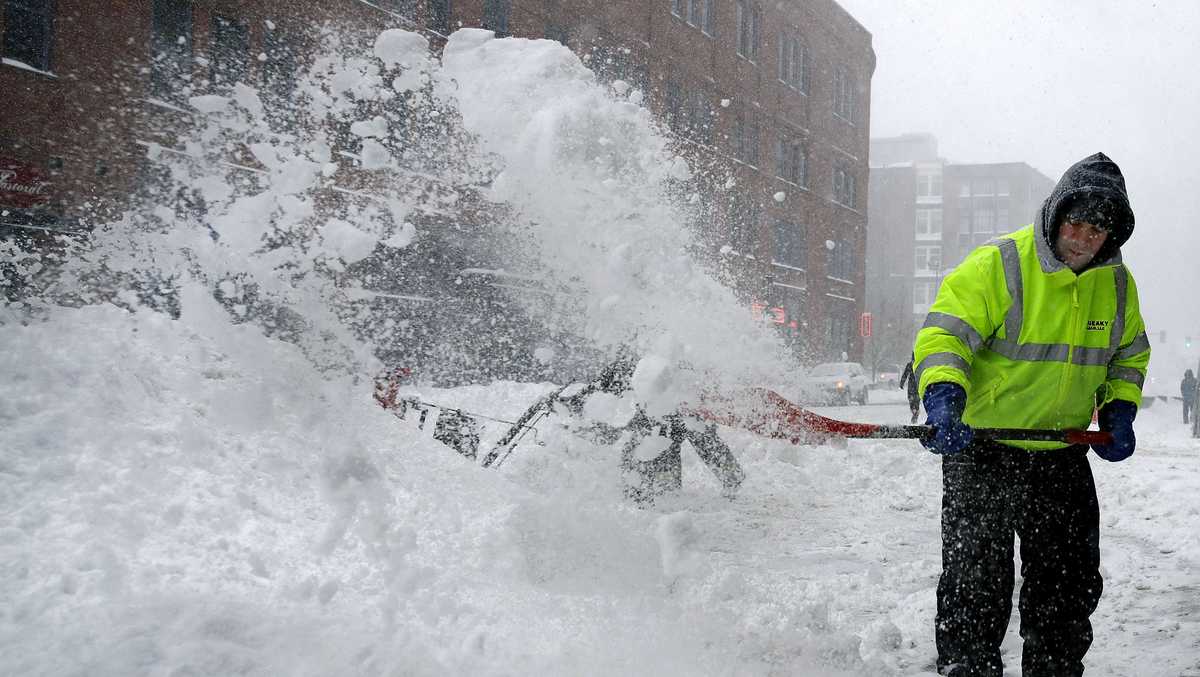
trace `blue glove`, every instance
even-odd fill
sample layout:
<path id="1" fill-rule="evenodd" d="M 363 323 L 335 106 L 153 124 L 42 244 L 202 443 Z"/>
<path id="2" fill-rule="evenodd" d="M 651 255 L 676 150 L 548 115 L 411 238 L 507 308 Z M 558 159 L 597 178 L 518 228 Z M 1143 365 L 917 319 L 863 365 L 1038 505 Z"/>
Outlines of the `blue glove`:
<path id="1" fill-rule="evenodd" d="M 1093 444 L 1092 448 L 1098 456 L 1107 461 L 1114 462 L 1122 461 L 1133 454 L 1136 446 L 1136 439 L 1133 427 L 1133 422 L 1137 413 L 1137 406 L 1131 402 L 1123 400 L 1113 400 L 1101 408 L 1098 417 L 1099 427 L 1101 431 L 1111 432 L 1113 436 L 1113 443 L 1109 445 L 1099 445 Z"/>
<path id="2" fill-rule="evenodd" d="M 934 453 L 941 454 L 958 454 L 965 450 L 972 440 L 974 433 L 971 427 L 962 422 L 961 418 L 966 404 L 966 392 L 960 385 L 949 382 L 940 382 L 929 385 L 926 389 L 923 401 L 927 416 L 926 424 L 933 426 L 932 434 L 921 440 L 921 444 Z"/>

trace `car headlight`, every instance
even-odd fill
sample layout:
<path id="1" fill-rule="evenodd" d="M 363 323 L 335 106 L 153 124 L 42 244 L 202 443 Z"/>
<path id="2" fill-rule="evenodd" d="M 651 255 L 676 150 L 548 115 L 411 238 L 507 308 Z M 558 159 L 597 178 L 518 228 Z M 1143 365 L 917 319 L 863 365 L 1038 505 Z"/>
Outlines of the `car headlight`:
<path id="1" fill-rule="evenodd" d="M 845 386 L 844 382 L 839 380 L 836 384 L 836 388 L 840 390 L 844 388 Z"/>

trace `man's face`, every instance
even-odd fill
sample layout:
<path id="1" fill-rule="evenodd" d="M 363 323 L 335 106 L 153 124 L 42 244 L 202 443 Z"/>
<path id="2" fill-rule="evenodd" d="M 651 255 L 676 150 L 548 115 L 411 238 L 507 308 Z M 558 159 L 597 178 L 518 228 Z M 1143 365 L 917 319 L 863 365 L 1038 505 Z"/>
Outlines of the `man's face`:
<path id="1" fill-rule="evenodd" d="M 1084 269 L 1092 260 L 1105 242 L 1109 234 L 1108 231 L 1085 221 L 1075 221 L 1065 220 L 1060 227 L 1055 245 L 1056 252 L 1061 260 L 1076 273 Z"/>

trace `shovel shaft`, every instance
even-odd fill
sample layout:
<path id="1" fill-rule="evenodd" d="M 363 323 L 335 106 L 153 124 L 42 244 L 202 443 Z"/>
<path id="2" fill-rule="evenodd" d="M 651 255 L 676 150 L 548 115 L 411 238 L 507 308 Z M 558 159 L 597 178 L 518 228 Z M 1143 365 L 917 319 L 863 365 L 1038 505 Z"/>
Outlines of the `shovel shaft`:
<path id="1" fill-rule="evenodd" d="M 883 425 L 842 421 L 819 415 L 787 400 L 777 393 L 766 389 L 753 389 L 746 399 L 735 402 L 707 402 L 703 407 L 689 408 L 688 413 L 710 421 L 743 428 L 768 437 L 790 440 L 794 443 L 832 437 L 886 439 L 922 439 L 931 434 L 932 428 L 926 425 Z M 997 428 L 974 428 L 975 439 L 1005 441 L 1044 441 L 1071 444 L 1112 444 L 1111 432 L 1076 430 Z"/>
<path id="2" fill-rule="evenodd" d="M 999 441 L 1038 441 L 1061 442 L 1074 445 L 1079 444 L 1112 444 L 1112 437 L 1110 432 L 1071 429 L 1063 430 L 1004 428 L 973 428 L 975 439 Z M 846 437 L 923 439 L 932 433 L 932 427 L 927 425 L 902 425 L 898 426 L 861 424 L 849 424 L 853 426 L 861 425 L 875 429 L 850 430 Z"/>

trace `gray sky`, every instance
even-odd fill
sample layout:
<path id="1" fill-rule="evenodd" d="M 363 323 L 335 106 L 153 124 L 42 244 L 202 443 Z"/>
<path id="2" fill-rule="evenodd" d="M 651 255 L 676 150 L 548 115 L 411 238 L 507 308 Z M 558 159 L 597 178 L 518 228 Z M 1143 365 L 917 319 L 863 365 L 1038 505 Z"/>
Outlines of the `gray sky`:
<path id="1" fill-rule="evenodd" d="M 937 136 L 942 157 L 958 162 L 1026 161 L 1055 181 L 1072 162 L 1100 150 L 1114 159 L 1124 172 L 1137 221 L 1135 234 L 1123 251 L 1139 285 L 1145 317 L 1159 350 L 1157 331 L 1167 329 L 1170 344 L 1191 333 L 1199 356 L 1200 352 L 1200 0 L 1063 0 L 837 0 L 872 33 L 878 63 L 872 83 L 871 136 L 886 136 L 909 132 L 929 132 Z"/>

